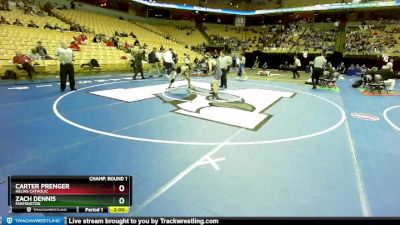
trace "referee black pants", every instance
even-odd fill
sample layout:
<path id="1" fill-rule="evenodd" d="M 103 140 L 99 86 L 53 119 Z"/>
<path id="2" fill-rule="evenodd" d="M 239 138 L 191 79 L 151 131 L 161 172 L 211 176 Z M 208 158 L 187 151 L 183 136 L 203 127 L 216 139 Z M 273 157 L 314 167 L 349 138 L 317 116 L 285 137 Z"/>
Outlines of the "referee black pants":
<path id="1" fill-rule="evenodd" d="M 75 88 L 74 69 L 73 64 L 69 63 L 65 64 L 60 64 L 60 88 L 62 91 L 65 90 L 66 86 L 67 76 L 68 76 L 71 90 L 75 89 Z"/>
<path id="2" fill-rule="evenodd" d="M 221 79 L 221 83 L 220 87 L 224 87 L 227 88 L 227 77 L 228 69 L 221 69 L 222 73 Z"/>
<path id="3" fill-rule="evenodd" d="M 293 73 L 293 78 L 296 78 L 296 74 L 298 79 L 300 76 L 298 72 L 299 69 L 300 71 L 301 67 L 299 66 L 295 66 L 297 67 L 294 67 L 292 71 Z"/>
<path id="4" fill-rule="evenodd" d="M 312 82 L 314 89 L 319 82 L 319 78 L 323 75 L 323 70 L 324 69 L 320 68 L 315 67 L 313 70 L 312 77 Z"/>

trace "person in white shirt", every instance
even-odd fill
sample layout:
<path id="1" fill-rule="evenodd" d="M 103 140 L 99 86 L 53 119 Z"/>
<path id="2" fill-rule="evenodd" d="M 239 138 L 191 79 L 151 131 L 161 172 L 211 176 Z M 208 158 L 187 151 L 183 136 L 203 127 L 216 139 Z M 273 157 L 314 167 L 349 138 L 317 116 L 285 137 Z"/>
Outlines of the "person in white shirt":
<path id="1" fill-rule="evenodd" d="M 386 65 L 387 69 L 391 70 L 392 72 L 393 70 L 393 64 L 394 60 L 392 59 L 390 59 L 389 63 L 388 61 Z"/>
<path id="2" fill-rule="evenodd" d="M 296 56 L 294 56 L 294 66 L 292 71 L 293 73 L 293 79 L 296 79 L 297 77 L 297 80 L 300 76 L 298 72 L 299 69 L 300 71 L 301 67 L 301 63 L 300 59 Z"/>
<path id="3" fill-rule="evenodd" d="M 323 75 L 323 72 L 326 65 L 327 61 L 325 57 L 326 55 L 325 50 L 321 55 L 315 58 L 313 64 L 314 64 L 313 68 L 312 79 L 313 89 L 316 89 L 316 85 L 317 85 L 319 81 L 319 77 Z"/>
<path id="4" fill-rule="evenodd" d="M 237 63 L 239 66 L 237 77 L 239 79 L 241 79 L 243 74 L 244 79 L 248 78 L 246 77 L 245 68 L 246 59 L 243 53 L 242 53 L 240 57 L 237 58 Z"/>
<path id="5" fill-rule="evenodd" d="M 220 51 L 220 55 L 218 59 L 218 60 L 222 73 L 221 79 L 221 83 L 219 87 L 222 88 L 222 87 L 227 88 L 227 74 L 232 63 L 232 58 L 229 56 L 225 55 L 224 49 Z"/>
<path id="6" fill-rule="evenodd" d="M 65 90 L 66 86 L 67 74 L 69 77 L 70 88 L 72 92 L 73 91 L 78 90 L 75 88 L 74 69 L 73 65 L 74 57 L 74 53 L 72 49 L 68 48 L 65 42 L 61 42 L 59 49 L 58 47 L 55 54 L 60 62 L 60 88 L 62 92 Z"/>
<path id="7" fill-rule="evenodd" d="M 165 67 L 167 71 L 167 74 L 169 77 L 173 69 L 173 65 L 174 63 L 173 58 L 172 49 L 170 49 L 166 51 L 163 54 L 163 59 L 165 66 Z"/>

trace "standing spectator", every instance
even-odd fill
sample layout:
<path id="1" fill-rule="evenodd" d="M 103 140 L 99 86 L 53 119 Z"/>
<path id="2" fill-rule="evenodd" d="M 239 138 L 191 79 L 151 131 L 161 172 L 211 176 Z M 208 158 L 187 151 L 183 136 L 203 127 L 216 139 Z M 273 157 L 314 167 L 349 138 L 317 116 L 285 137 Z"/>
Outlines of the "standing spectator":
<path id="1" fill-rule="evenodd" d="M 74 69 L 73 65 L 74 57 L 74 52 L 69 47 L 68 49 L 65 42 L 61 42 L 59 48 L 57 48 L 55 56 L 56 55 L 57 56 L 59 61 L 60 61 L 60 89 L 63 93 L 66 87 L 66 85 L 67 75 L 69 78 L 70 87 L 71 91 L 73 91 L 78 90 L 75 88 Z"/>
<path id="2" fill-rule="evenodd" d="M 241 56 L 236 59 L 236 62 L 238 65 L 239 66 L 238 71 L 237 77 L 240 79 L 241 79 L 243 75 L 244 79 L 247 79 L 246 75 L 245 68 L 246 59 L 244 53 L 242 53 Z"/>
<path id="3" fill-rule="evenodd" d="M 300 59 L 296 56 L 294 56 L 294 65 L 292 73 L 293 71 L 293 79 L 297 79 L 296 78 L 298 79 L 300 76 L 298 72 L 298 70 L 302 69 L 301 68 L 301 64 Z"/>
<path id="4" fill-rule="evenodd" d="M 152 70 L 156 69 L 158 76 L 160 73 L 160 71 L 158 65 L 159 60 L 158 59 L 156 55 L 157 48 L 154 47 L 152 51 L 149 53 L 148 58 L 150 66 L 150 67 Z"/>
<path id="5" fill-rule="evenodd" d="M 229 68 L 232 63 L 232 59 L 228 56 L 226 56 L 224 50 L 222 50 L 220 51 L 220 55 L 218 59 L 218 60 L 222 73 L 221 79 L 221 83 L 219 87 L 222 88 L 222 87 L 227 88 L 227 73 L 229 72 Z"/>
<path id="6" fill-rule="evenodd" d="M 16 56 L 13 57 L 13 63 L 17 65 L 19 68 L 24 70 L 27 71 L 30 81 L 33 82 L 32 75 L 33 73 L 37 73 L 36 72 L 32 64 L 32 59 L 28 56 L 25 55 L 20 52 L 22 51 L 16 51 Z"/>
<path id="7" fill-rule="evenodd" d="M 327 62 L 326 57 L 325 59 L 326 54 L 324 50 L 322 53 L 322 54 L 314 59 L 314 64 L 313 68 L 312 79 L 313 89 L 316 89 L 316 86 L 319 82 L 319 77 L 324 74 L 323 73 L 325 66 Z"/>

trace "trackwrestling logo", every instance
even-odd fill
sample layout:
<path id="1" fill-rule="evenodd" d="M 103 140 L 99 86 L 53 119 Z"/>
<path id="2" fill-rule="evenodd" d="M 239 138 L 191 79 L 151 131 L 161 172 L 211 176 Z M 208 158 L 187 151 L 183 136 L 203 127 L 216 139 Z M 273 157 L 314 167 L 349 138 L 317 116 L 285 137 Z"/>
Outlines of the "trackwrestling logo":
<path id="1" fill-rule="evenodd" d="M 165 92 L 167 84 L 140 87 L 124 89 L 114 89 L 91 92 L 90 93 L 96 95 L 130 103 L 154 98 L 158 97 L 163 101 L 172 105 L 177 108 L 173 112 L 178 114 L 238 127 L 244 128 L 255 131 L 264 125 L 272 115 L 262 113 L 282 98 L 290 98 L 294 96 L 295 92 L 288 92 L 259 89 L 249 89 L 227 90 L 220 91 L 221 100 L 211 100 L 208 92 L 211 84 L 203 82 L 192 82 L 192 86 L 197 90 L 189 95 L 182 98 L 175 97 L 169 93 Z M 185 81 L 174 82 L 176 89 L 186 85 Z"/>

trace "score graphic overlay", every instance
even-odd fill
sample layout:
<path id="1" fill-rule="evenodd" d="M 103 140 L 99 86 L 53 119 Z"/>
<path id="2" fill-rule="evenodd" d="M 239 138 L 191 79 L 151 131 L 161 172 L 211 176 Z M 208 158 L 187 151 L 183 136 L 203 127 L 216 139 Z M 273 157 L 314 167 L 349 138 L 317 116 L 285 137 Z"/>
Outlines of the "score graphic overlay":
<path id="1" fill-rule="evenodd" d="M 8 176 L 8 194 L 8 204 L 12 212 L 19 213 L 48 213 L 52 212 L 79 213 L 128 213 L 132 202 L 132 176 Z"/>

